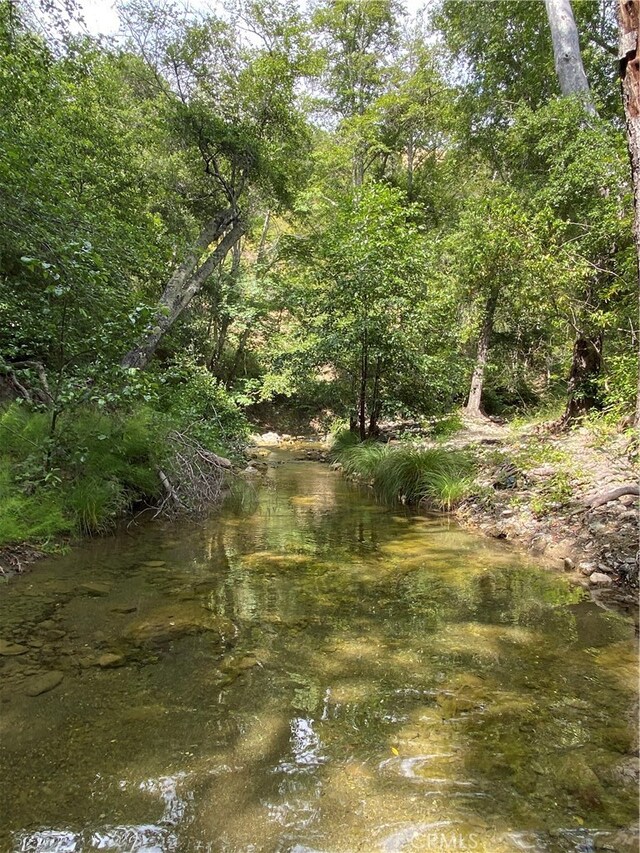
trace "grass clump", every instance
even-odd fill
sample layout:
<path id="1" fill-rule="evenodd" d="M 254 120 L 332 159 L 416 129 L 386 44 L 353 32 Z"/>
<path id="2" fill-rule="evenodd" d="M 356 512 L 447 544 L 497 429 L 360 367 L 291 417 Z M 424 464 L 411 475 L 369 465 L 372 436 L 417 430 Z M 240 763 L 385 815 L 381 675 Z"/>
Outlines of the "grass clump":
<path id="1" fill-rule="evenodd" d="M 434 509 L 450 511 L 471 493 L 473 486 L 473 464 L 469 455 L 460 451 L 450 451 L 439 448 L 425 449 L 394 447 L 374 442 L 366 442 L 344 448 L 335 454 L 346 476 L 361 478 L 371 483 L 375 491 L 386 501 L 398 501 L 411 504 L 424 504 Z"/>
<path id="2" fill-rule="evenodd" d="M 358 435 L 347 427 L 333 431 L 331 438 L 330 452 L 332 457 L 337 460 L 340 455 L 344 450 L 355 447 L 359 444 L 359 440 Z"/>

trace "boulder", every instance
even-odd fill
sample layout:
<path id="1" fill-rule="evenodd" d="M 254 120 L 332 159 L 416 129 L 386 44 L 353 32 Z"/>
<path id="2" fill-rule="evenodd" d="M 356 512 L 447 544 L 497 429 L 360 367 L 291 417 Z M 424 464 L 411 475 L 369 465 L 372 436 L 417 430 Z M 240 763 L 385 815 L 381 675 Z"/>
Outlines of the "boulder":
<path id="1" fill-rule="evenodd" d="M 266 432 L 260 436 L 259 440 L 261 444 L 270 445 L 279 445 L 281 440 L 279 434 L 274 432 Z"/>
<path id="2" fill-rule="evenodd" d="M 612 577 L 602 572 L 597 571 L 592 573 L 589 577 L 589 583 L 594 586 L 599 586 L 610 585 L 613 581 Z"/>

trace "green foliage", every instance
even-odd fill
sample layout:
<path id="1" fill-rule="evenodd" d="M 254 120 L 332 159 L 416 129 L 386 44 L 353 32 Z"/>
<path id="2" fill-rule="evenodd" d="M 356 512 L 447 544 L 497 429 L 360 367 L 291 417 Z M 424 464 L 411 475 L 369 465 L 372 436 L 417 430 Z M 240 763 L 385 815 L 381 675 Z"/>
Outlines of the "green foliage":
<path id="1" fill-rule="evenodd" d="M 359 444 L 358 435 L 347 427 L 340 426 L 332 432 L 330 450 L 333 459 L 338 459 L 343 451 L 352 448 Z M 344 423 L 341 421 L 337 421 L 338 425 Z"/>
<path id="2" fill-rule="evenodd" d="M 471 458 L 465 453 L 437 448 L 424 450 L 398 447 L 368 441 L 349 447 L 345 447 L 335 453 L 335 457 L 341 464 L 346 476 L 360 478 L 371 483 L 378 494 L 388 502 L 400 501 L 412 504 L 424 503 L 431 508 L 450 511 L 472 492 L 473 484 L 473 464 Z"/>
<path id="3" fill-rule="evenodd" d="M 164 430 L 154 425 L 154 415 L 141 408 L 128 415 L 111 415 L 89 408 L 78 409 L 72 420 L 61 419 L 58 432 L 52 434 L 50 413 L 28 412 L 24 407 L 12 405 L 0 417 L 0 436 L 3 496 L 0 529 L 0 545 L 22 540 L 43 541 L 53 536 L 71 532 L 100 533 L 108 530 L 127 507 L 140 500 L 152 501 L 162 493 L 156 467 L 166 449 L 163 445 Z"/>
<path id="4" fill-rule="evenodd" d="M 445 416 L 435 419 L 431 425 L 430 432 L 434 437 L 441 440 L 446 440 L 464 428 L 464 423 L 459 412 L 451 412 Z"/>
<path id="5" fill-rule="evenodd" d="M 378 471 L 386 452 L 386 447 L 374 441 L 367 441 L 361 443 L 346 445 L 348 446 L 335 454 L 336 461 L 340 462 L 346 477 L 356 476 L 365 480 L 375 480 Z"/>

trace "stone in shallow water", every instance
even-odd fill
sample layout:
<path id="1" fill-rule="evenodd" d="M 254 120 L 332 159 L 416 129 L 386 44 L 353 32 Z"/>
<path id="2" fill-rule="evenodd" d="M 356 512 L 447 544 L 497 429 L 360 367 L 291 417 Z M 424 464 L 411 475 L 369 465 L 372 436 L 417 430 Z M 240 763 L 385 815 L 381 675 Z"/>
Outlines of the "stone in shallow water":
<path id="1" fill-rule="evenodd" d="M 178 602 L 161 607 L 129 624 L 123 633 L 124 639 L 139 647 L 164 645 L 172 641 L 188 635 L 207 632 L 217 634 L 221 644 L 233 639 L 237 632 L 232 622 L 224 617 L 212 614 L 194 602 Z"/>
<path id="2" fill-rule="evenodd" d="M 0 638 L 0 656 L 18 656 L 26 653 L 30 650 L 27 646 L 15 643 Z"/>
<path id="3" fill-rule="evenodd" d="M 102 582 L 89 582 L 81 584 L 81 589 L 88 594 L 95 597 L 108 595 L 111 590 L 111 586 L 109 584 Z"/>
<path id="4" fill-rule="evenodd" d="M 126 662 L 125 656 L 121 654 L 109 653 L 105 653 L 98 658 L 97 663 L 98 666 L 103 669 L 112 668 L 123 666 Z"/>
<path id="5" fill-rule="evenodd" d="M 50 671 L 31 678 L 25 683 L 24 691 L 26 695 L 34 697 L 50 691 L 59 685 L 62 681 L 64 677 L 64 673 L 60 671 Z"/>

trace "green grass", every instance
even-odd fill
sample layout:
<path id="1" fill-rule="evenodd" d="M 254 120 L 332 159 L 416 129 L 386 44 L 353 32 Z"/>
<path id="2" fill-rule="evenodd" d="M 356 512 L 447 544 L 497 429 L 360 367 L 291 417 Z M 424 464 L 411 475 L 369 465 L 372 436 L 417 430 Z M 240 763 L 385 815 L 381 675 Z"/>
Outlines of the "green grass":
<path id="1" fill-rule="evenodd" d="M 106 532 L 131 505 L 140 500 L 153 501 L 163 493 L 156 469 L 167 453 L 165 436 L 168 428 L 149 410 L 140 408 L 128 413 L 109 414 L 87 407 L 59 418 L 55 435 L 50 437 L 50 414 L 29 411 L 24 407 L 12 404 L 0 416 L 0 546 L 24 542 L 45 545 L 58 536 L 72 534 L 98 534 Z"/>
<path id="2" fill-rule="evenodd" d="M 439 510 L 450 511 L 471 493 L 473 486 L 473 464 L 468 454 L 458 451 L 449 451 L 439 448 L 421 450 L 413 448 L 395 447 L 373 442 L 366 442 L 352 446 L 348 446 L 334 453 L 336 460 L 340 462 L 346 476 L 360 478 L 372 484 L 375 491 L 387 502 L 400 501 L 411 504 L 423 504 Z"/>

